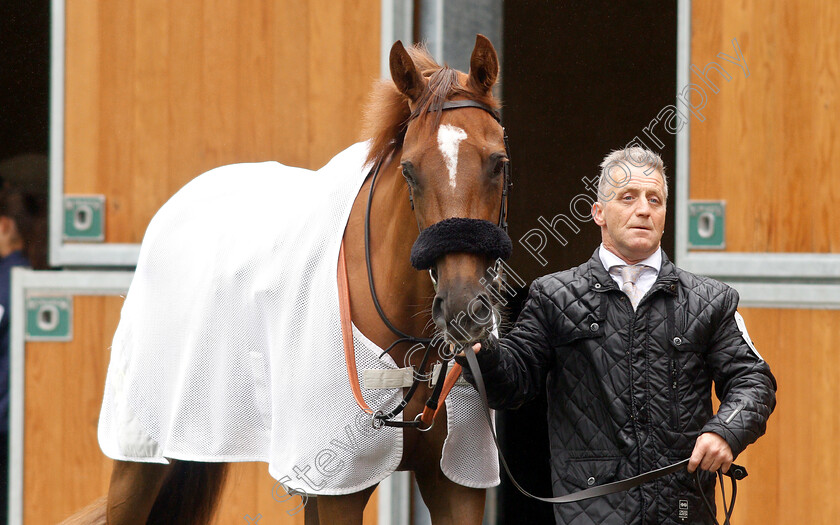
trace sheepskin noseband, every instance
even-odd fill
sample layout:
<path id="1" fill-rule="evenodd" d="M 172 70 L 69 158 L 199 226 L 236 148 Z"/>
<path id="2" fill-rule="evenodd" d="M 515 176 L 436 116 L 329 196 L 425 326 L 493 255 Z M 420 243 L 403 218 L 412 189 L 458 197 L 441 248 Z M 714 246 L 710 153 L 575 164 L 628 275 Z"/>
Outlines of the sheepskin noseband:
<path id="1" fill-rule="evenodd" d="M 411 250 L 411 265 L 420 271 L 431 268 L 439 257 L 448 253 L 454 252 L 480 254 L 486 255 L 494 259 L 506 259 L 510 256 L 512 249 L 512 243 L 507 233 L 497 225 L 485 220 L 469 218 L 449 218 L 431 225 L 420 233 Z"/>

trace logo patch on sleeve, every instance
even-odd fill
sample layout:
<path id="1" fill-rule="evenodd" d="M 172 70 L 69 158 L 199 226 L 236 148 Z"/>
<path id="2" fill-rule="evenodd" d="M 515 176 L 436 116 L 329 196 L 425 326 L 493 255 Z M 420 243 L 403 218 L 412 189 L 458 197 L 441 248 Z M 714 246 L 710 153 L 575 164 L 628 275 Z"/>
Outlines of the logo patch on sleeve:
<path id="1" fill-rule="evenodd" d="M 763 357 L 759 353 L 755 347 L 749 335 L 744 321 L 741 315 L 736 311 L 734 316 L 737 326 L 741 332 L 744 339 L 747 344 L 755 355 L 762 361 L 764 361 Z"/>
<path id="2" fill-rule="evenodd" d="M 678 509 L 678 516 L 679 520 L 683 521 L 689 518 L 689 504 L 688 500 L 679 500 Z"/>

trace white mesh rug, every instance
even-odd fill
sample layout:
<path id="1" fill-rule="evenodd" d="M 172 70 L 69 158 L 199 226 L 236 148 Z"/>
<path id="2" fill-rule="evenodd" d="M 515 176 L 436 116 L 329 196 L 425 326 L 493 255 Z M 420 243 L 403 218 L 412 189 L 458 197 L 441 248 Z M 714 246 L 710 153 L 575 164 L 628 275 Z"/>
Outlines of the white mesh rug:
<path id="1" fill-rule="evenodd" d="M 353 399 L 347 380 L 339 321 L 336 274 L 339 246 L 351 207 L 365 177 L 366 142 L 349 147 L 316 172 L 270 163 L 228 165 L 209 171 L 186 185 L 158 211 L 145 233 L 136 270 L 114 338 L 98 432 L 101 450 L 112 459 L 165 463 L 167 458 L 200 461 L 266 461 L 271 475 L 289 487 L 312 494 L 346 494 L 374 485 L 395 470 L 402 456 L 401 432 L 390 428 L 373 430 Z M 449 432 L 440 466 L 454 482 L 474 488 L 499 484 L 496 449 L 480 413 L 480 401 L 471 386 L 455 386 L 447 402 Z M 393 361 L 354 328 L 358 370 L 396 368 Z M 391 410 L 401 398 L 401 389 L 364 390 L 369 406 Z"/>

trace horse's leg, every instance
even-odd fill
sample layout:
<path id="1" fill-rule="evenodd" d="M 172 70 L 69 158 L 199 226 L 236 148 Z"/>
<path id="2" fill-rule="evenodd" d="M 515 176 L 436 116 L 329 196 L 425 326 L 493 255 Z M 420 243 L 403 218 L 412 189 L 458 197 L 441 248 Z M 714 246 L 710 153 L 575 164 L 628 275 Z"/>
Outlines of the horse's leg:
<path id="1" fill-rule="evenodd" d="M 373 486 L 359 492 L 351 494 L 338 496 L 317 496 L 317 502 L 318 516 L 321 524 L 336 525 L 361 525 L 363 521 L 363 512 L 371 495 L 377 486 Z"/>
<path id="2" fill-rule="evenodd" d="M 141 525 L 145 524 L 161 488 L 173 466 L 151 463 L 115 461 L 113 466 L 107 502 L 107 524 L 112 525 Z"/>
<path id="3" fill-rule="evenodd" d="M 318 513 L 318 504 L 317 502 L 318 498 L 313 496 L 314 497 L 309 497 L 306 501 L 304 509 L 304 525 L 320 525 Z"/>
<path id="4" fill-rule="evenodd" d="M 439 464 L 435 464 L 436 468 L 423 469 L 414 472 L 420 492 L 423 499 L 429 509 L 433 525 L 481 525 L 483 518 L 486 490 L 466 487 L 453 482 L 446 477 L 440 469 Z"/>

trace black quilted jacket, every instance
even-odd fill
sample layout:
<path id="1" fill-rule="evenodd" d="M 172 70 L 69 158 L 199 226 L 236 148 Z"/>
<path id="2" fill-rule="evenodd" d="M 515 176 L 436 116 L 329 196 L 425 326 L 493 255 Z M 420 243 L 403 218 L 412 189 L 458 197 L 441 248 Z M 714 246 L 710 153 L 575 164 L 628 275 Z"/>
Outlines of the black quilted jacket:
<path id="1" fill-rule="evenodd" d="M 545 276 L 533 282 L 523 311 L 513 329 L 503 339 L 484 341 L 478 358 L 493 409 L 515 408 L 547 390 L 553 493 L 557 496 L 643 473 L 689 457 L 697 437 L 705 431 L 723 436 L 736 456 L 762 435 L 775 404 L 776 382 L 767 364 L 750 349 L 735 322 L 738 293 L 725 284 L 678 269 L 663 254 L 662 267 L 654 285 L 635 310 L 604 268 L 596 251 L 590 260 L 577 268 Z M 557 524 L 702 524 L 713 523 L 688 472 L 682 471 L 626 492 L 554 507 Z M 701 472 L 705 494 L 714 502 L 715 476 Z M 712 409 L 712 382 L 721 405 L 716 415 Z M 474 381 L 465 366 L 465 378 Z"/>

